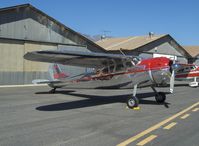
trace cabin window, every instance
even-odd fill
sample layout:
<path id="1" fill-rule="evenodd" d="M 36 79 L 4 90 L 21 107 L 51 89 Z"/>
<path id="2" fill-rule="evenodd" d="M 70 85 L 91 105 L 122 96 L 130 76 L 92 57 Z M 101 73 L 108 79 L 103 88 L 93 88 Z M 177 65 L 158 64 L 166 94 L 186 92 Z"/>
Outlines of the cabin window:
<path id="1" fill-rule="evenodd" d="M 109 66 L 111 67 L 107 67 L 102 70 L 102 72 L 106 74 L 107 73 L 112 73 L 114 70 L 114 66 Z"/>
<path id="2" fill-rule="evenodd" d="M 121 71 L 125 69 L 124 65 L 122 64 L 118 64 L 116 67 L 116 71 Z"/>
<path id="3" fill-rule="evenodd" d="M 184 69 L 182 69 L 178 70 L 179 74 L 181 72 L 184 72 Z"/>
<path id="4" fill-rule="evenodd" d="M 133 64 L 130 62 L 126 62 L 126 67 L 128 68 L 133 67 Z"/>

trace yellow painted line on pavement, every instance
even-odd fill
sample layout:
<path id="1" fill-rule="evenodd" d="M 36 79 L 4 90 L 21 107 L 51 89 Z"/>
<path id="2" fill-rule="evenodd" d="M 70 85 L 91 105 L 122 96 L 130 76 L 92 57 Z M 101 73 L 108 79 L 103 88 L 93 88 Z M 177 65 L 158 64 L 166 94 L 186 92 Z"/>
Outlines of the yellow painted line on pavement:
<path id="1" fill-rule="evenodd" d="M 185 119 L 190 116 L 190 114 L 186 114 L 184 115 L 181 117 L 179 118 L 184 119 Z"/>
<path id="2" fill-rule="evenodd" d="M 157 136 L 158 135 L 151 135 L 148 137 L 136 144 L 138 146 L 143 146 L 148 143 L 155 139 Z"/>
<path id="3" fill-rule="evenodd" d="M 132 137 L 131 137 L 128 139 L 124 141 L 117 145 L 118 146 L 125 146 L 131 143 L 147 134 L 159 128 L 169 122 L 182 115 L 187 112 L 193 108 L 194 108 L 199 105 L 199 102 L 196 103 L 187 108 L 172 116 L 168 118 L 153 126 L 147 129 Z"/>
<path id="4" fill-rule="evenodd" d="M 195 112 L 199 110 L 199 108 L 196 108 L 191 111 Z"/>
<path id="5" fill-rule="evenodd" d="M 171 123 L 163 128 L 163 129 L 168 130 L 175 126 L 177 123 L 175 122 L 173 122 Z"/>

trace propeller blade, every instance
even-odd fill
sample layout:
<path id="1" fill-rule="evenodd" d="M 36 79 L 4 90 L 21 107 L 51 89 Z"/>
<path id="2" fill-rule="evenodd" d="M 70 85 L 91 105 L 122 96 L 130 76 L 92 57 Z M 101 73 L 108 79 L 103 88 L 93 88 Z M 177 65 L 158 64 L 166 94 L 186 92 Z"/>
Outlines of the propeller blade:
<path id="1" fill-rule="evenodd" d="M 170 93 L 173 93 L 174 91 L 175 77 L 175 72 L 180 68 L 180 64 L 176 63 L 175 62 L 174 60 L 173 63 L 171 66 L 171 70 L 172 72 L 170 80 Z"/>
<path id="2" fill-rule="evenodd" d="M 172 71 L 172 72 L 170 80 L 170 93 L 173 93 L 174 89 L 175 79 L 175 72 L 173 68 Z"/>

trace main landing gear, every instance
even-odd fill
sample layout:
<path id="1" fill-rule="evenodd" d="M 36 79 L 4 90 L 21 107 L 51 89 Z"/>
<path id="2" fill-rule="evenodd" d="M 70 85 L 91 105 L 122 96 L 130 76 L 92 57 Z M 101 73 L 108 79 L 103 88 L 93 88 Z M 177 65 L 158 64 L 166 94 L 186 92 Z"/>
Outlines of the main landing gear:
<path id="1" fill-rule="evenodd" d="M 196 87 L 194 88 L 198 87 L 199 83 L 198 84 L 197 79 L 198 78 L 194 77 L 194 81 L 189 83 L 190 88 L 191 87 Z"/>
<path id="2" fill-rule="evenodd" d="M 138 107 L 139 103 L 139 101 L 137 97 L 135 96 L 131 96 L 133 97 L 129 97 L 127 100 L 127 104 L 128 108 L 132 108 L 130 109 Z"/>
<path id="3" fill-rule="evenodd" d="M 127 103 L 128 108 L 132 108 L 130 109 L 138 107 L 139 103 L 139 101 L 137 97 L 136 96 L 137 89 L 137 85 L 138 84 L 134 85 L 133 94 L 134 95 L 128 98 L 126 103 Z"/>
<path id="4" fill-rule="evenodd" d="M 152 89 L 155 93 L 155 99 L 157 103 L 164 103 L 166 99 L 166 97 L 165 93 L 161 92 L 157 92 L 157 91 L 152 85 L 151 87 Z"/>
<path id="5" fill-rule="evenodd" d="M 129 109 L 130 107 L 131 109 L 134 108 L 138 107 L 139 103 L 139 100 L 136 96 L 137 89 L 137 85 L 134 85 L 133 96 L 132 96 L 128 98 L 126 103 Z M 165 93 L 161 92 L 157 92 L 157 91 L 152 85 L 151 87 L 152 89 L 155 93 L 155 98 L 156 102 L 160 104 L 160 103 L 164 103 L 166 99 L 166 97 Z"/>

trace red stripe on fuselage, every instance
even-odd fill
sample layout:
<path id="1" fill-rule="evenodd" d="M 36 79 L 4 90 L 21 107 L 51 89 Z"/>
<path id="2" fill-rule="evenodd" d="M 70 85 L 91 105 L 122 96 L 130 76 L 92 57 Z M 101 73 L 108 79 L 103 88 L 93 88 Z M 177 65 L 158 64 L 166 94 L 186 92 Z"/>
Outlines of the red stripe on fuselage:
<path id="1" fill-rule="evenodd" d="M 167 66 L 165 67 L 159 67 L 148 69 L 142 70 L 144 69 L 140 70 L 136 70 L 130 69 L 128 71 L 124 72 L 117 73 L 103 74 L 99 76 L 95 75 L 97 76 L 89 77 L 85 77 L 81 79 L 78 79 L 78 81 L 83 81 L 98 80 L 106 80 L 110 79 L 114 76 L 123 75 L 132 74 L 151 71 L 157 70 L 157 71 L 165 69 L 166 69 L 170 68 Z"/>
<path id="2" fill-rule="evenodd" d="M 138 64 L 131 68 L 130 68 L 126 71 L 121 72 L 117 73 L 110 73 L 108 74 L 104 73 L 98 74 L 91 76 L 90 77 L 92 78 L 84 77 L 76 81 L 84 81 L 88 80 L 86 81 L 93 80 L 108 80 L 112 78 L 114 76 L 120 75 L 131 74 L 145 72 L 157 70 L 158 71 L 165 69 L 169 69 L 170 68 L 169 64 L 170 66 L 170 59 L 164 57 L 161 57 L 157 58 L 152 58 L 143 60 Z"/>
<path id="3" fill-rule="evenodd" d="M 176 75 L 176 78 L 190 78 L 193 77 L 191 78 L 198 77 L 199 77 L 199 73 L 188 73 L 186 74 Z"/>

